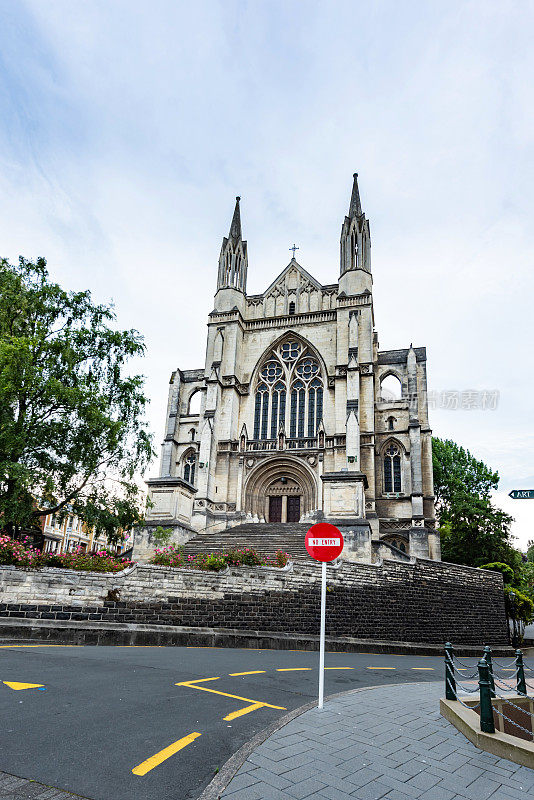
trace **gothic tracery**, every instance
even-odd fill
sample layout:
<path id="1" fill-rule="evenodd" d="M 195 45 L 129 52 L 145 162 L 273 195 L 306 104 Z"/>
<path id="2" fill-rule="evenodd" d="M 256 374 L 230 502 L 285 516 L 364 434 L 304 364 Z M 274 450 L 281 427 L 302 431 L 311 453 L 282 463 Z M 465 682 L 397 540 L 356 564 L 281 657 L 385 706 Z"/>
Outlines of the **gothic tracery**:
<path id="1" fill-rule="evenodd" d="M 291 438 L 315 437 L 323 415 L 323 382 L 319 361 L 304 344 L 292 338 L 284 341 L 268 353 L 259 374 L 255 397 L 254 430 L 253 439 L 275 439 L 281 427 Z M 285 401 L 289 394 L 290 404 Z"/>

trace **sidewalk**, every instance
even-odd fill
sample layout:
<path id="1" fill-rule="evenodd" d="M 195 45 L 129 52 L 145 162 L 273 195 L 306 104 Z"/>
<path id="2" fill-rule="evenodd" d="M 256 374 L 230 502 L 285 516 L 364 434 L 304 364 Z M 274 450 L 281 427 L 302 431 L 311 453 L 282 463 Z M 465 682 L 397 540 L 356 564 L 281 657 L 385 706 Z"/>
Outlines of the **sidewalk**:
<path id="1" fill-rule="evenodd" d="M 86 800 L 85 798 L 51 787 L 29 780 L 0 772 L 0 800 Z"/>
<path id="2" fill-rule="evenodd" d="M 325 703 L 323 711 L 312 709 L 292 721 L 272 735 L 250 755 L 221 795 L 222 800 L 411 800 L 521 800 L 534 796 L 534 771 L 479 750 L 439 715 L 439 701 L 444 689 L 441 682 L 392 686 L 363 689 Z"/>

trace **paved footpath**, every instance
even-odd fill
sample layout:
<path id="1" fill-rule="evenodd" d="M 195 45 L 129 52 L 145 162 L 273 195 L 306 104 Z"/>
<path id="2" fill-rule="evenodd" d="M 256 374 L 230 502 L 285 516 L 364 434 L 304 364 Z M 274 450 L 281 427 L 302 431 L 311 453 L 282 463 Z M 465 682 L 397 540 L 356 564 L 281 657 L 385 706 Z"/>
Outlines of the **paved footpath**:
<path id="1" fill-rule="evenodd" d="M 88 800 L 76 795 L 26 779 L 0 772 L 0 800 Z"/>
<path id="2" fill-rule="evenodd" d="M 479 750 L 439 715 L 439 699 L 444 689 L 441 682 L 361 689 L 325 703 L 324 710 L 313 709 L 304 713 L 273 734 L 248 757 L 220 797 L 225 800 L 414 800 L 525 800 L 534 796 L 534 771 Z"/>

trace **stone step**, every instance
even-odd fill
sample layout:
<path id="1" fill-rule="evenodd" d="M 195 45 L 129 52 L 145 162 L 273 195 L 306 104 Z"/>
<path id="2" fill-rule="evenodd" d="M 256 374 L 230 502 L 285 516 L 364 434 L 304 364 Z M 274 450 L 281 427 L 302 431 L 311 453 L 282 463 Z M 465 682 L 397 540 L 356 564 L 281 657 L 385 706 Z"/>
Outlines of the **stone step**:
<path id="1" fill-rule="evenodd" d="M 202 552 L 222 552 L 238 548 L 251 548 L 264 555 L 274 555 L 276 551 L 280 549 L 287 553 L 293 558 L 308 558 L 304 545 L 305 535 L 310 526 L 309 524 L 293 523 L 246 523 L 215 534 L 199 533 L 184 546 L 184 554 L 192 555 Z"/>

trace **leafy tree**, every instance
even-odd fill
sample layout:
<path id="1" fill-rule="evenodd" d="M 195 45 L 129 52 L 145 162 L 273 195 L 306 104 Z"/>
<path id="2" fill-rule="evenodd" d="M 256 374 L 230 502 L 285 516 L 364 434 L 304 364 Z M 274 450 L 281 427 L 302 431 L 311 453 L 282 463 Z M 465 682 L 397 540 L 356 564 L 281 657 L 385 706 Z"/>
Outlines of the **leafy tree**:
<path id="1" fill-rule="evenodd" d="M 521 572 L 521 579 L 519 587 L 522 592 L 534 600 L 534 563 L 527 561 L 528 562 L 523 564 Z"/>
<path id="2" fill-rule="evenodd" d="M 161 526 L 157 526 L 155 530 L 152 533 L 152 539 L 154 543 L 157 547 L 164 547 L 170 544 L 172 537 L 172 528 L 164 528 Z"/>
<path id="3" fill-rule="evenodd" d="M 73 513 L 100 531 L 105 531 L 111 541 L 119 539 L 121 529 L 129 529 L 142 515 L 141 492 L 134 476 L 144 469 L 152 454 L 151 438 L 144 420 L 144 411 L 148 401 L 143 392 L 143 376 L 127 374 L 126 367 L 130 359 L 144 354 L 143 338 L 136 330 L 119 331 L 112 328 L 116 316 L 112 306 L 94 304 L 89 291 L 69 292 L 50 280 L 44 258 L 31 262 L 21 257 L 17 266 L 0 259 L 0 518 L 3 530 L 13 535 L 24 528 L 32 527 L 44 515 L 50 513 Z"/>
<path id="4" fill-rule="evenodd" d="M 525 625 L 530 623 L 533 615 L 534 605 L 532 599 L 516 589 L 509 586 L 505 586 L 505 602 L 506 612 L 508 617 L 514 617 Z"/>
<path id="5" fill-rule="evenodd" d="M 481 461 L 476 459 L 469 451 L 458 445 L 451 440 L 442 440 L 433 436 L 432 442 L 433 458 L 434 490 L 436 498 L 436 505 L 438 512 L 449 507 L 454 498 L 462 494 L 473 495 L 487 499 L 491 497 L 491 491 L 497 489 L 499 481 L 498 471 L 493 471 Z"/>
<path id="6" fill-rule="evenodd" d="M 476 566 L 498 561 L 509 565 L 514 571 L 514 579 L 518 581 L 521 569 L 521 555 L 512 547 L 510 529 L 513 518 L 491 503 L 491 491 L 497 489 L 499 480 L 498 472 L 493 471 L 469 452 L 452 441 L 433 438 L 433 466 L 437 516 L 441 529 L 442 556 L 445 561 Z"/>

